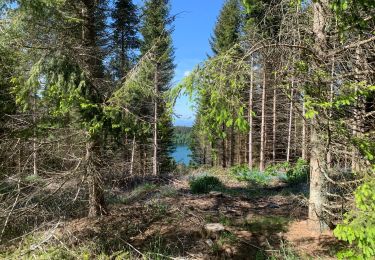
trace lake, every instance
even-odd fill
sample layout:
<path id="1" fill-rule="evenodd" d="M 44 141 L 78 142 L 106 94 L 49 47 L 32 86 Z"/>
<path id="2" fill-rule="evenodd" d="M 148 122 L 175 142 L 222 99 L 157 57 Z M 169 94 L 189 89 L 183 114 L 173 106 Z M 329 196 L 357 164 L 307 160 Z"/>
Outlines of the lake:
<path id="1" fill-rule="evenodd" d="M 172 154 L 172 158 L 178 163 L 182 163 L 189 166 L 190 160 L 191 151 L 187 145 L 178 145 L 177 147 L 176 145 L 176 149 Z"/>

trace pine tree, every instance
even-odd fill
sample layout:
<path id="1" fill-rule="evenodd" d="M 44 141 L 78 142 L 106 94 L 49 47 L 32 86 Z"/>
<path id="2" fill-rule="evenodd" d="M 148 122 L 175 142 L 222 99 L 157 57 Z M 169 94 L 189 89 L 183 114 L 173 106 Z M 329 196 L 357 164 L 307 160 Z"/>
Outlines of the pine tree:
<path id="1" fill-rule="evenodd" d="M 221 11 L 214 30 L 214 34 L 210 42 L 214 54 L 219 54 L 228 50 L 234 46 L 240 40 L 243 21 L 241 5 L 238 0 L 227 0 L 223 7 Z"/>
<path id="2" fill-rule="evenodd" d="M 170 9 L 169 0 L 147 0 L 143 9 L 143 18 L 141 32 L 143 39 L 141 46 L 141 54 L 144 55 L 151 50 L 154 58 L 154 64 L 155 70 L 150 77 L 154 79 L 154 89 L 156 96 L 151 102 L 154 106 L 148 110 L 153 119 L 154 129 L 153 140 L 154 152 L 153 157 L 156 162 L 154 162 L 154 174 L 160 170 L 168 171 L 171 165 L 170 153 L 173 149 L 173 132 L 172 119 L 166 108 L 166 103 L 163 99 L 163 94 L 170 88 L 175 66 L 173 62 L 174 58 L 174 53 L 171 35 L 172 31 L 171 24 L 172 20 L 169 15 Z"/>
<path id="3" fill-rule="evenodd" d="M 132 0 L 116 0 L 114 4 L 114 9 L 111 15 L 113 20 L 112 27 L 113 31 L 112 46 L 113 52 L 113 56 L 111 60 L 111 67 L 113 76 L 116 81 L 123 78 L 126 73 L 132 66 L 136 58 L 135 52 L 139 47 L 138 29 L 139 23 L 137 8 Z"/>

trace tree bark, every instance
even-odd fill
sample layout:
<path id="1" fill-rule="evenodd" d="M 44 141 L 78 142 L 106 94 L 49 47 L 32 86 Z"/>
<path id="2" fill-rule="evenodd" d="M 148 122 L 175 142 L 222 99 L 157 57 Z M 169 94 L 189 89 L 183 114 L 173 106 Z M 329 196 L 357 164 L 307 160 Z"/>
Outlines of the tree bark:
<path id="1" fill-rule="evenodd" d="M 107 214 L 107 211 L 104 196 L 104 192 L 101 180 L 101 175 L 98 169 L 99 151 L 100 147 L 99 142 L 94 139 L 92 139 L 87 142 L 86 147 L 86 156 L 85 160 L 86 166 L 86 173 L 89 190 L 89 212 L 88 217 L 96 217 Z"/>
<path id="2" fill-rule="evenodd" d="M 227 167 L 227 163 L 226 152 L 227 154 L 226 147 L 226 138 L 223 138 L 222 141 L 222 167 L 225 168 Z M 223 122 L 222 127 L 222 131 L 224 134 L 226 130 L 225 125 Z"/>
<path id="3" fill-rule="evenodd" d="M 232 125 L 230 129 L 230 138 L 231 136 L 230 144 L 231 148 L 230 146 L 230 165 L 231 167 L 234 166 L 235 158 L 235 136 L 234 125 Z"/>
<path id="4" fill-rule="evenodd" d="M 320 166 L 322 163 L 321 159 L 325 157 L 323 149 L 321 149 L 321 143 L 317 130 L 318 126 L 317 115 L 312 119 L 311 142 L 310 175 L 310 187 L 309 210 L 309 224 L 311 229 L 316 230 L 321 230 L 326 228 L 326 226 L 322 220 L 322 216 L 324 200 L 324 178 Z M 328 0 L 318 0 L 313 2 L 313 32 L 315 37 L 314 50 L 319 58 L 324 61 L 326 57 L 326 37 L 325 33 L 326 19 L 326 13 L 329 8 L 328 4 Z M 320 63 L 316 65 L 319 67 Z"/>
<path id="5" fill-rule="evenodd" d="M 290 158 L 291 144 L 292 126 L 293 116 L 293 106 L 294 88 L 294 81 L 292 80 L 291 92 L 291 96 L 289 112 L 288 132 L 287 152 L 287 156 L 286 161 L 289 162 L 290 162 Z"/>
<path id="6" fill-rule="evenodd" d="M 130 169 L 130 176 L 134 175 L 133 174 L 134 164 L 135 148 L 136 144 L 135 140 L 135 136 L 133 137 L 132 148 L 131 158 Z"/>
<path id="7" fill-rule="evenodd" d="M 303 106 L 302 110 L 303 115 L 302 122 L 302 159 L 307 162 L 308 161 L 307 148 L 307 124 L 305 116 L 306 110 L 304 100 L 303 102 Z"/>
<path id="8" fill-rule="evenodd" d="M 249 103 L 249 136 L 248 155 L 248 166 L 251 170 L 253 167 L 253 115 L 252 117 L 253 109 L 253 88 L 254 83 L 253 64 L 253 57 L 251 57 L 251 65 L 250 84 Z"/>
<path id="9" fill-rule="evenodd" d="M 273 117 L 272 130 L 273 134 L 272 143 L 272 158 L 274 165 L 276 161 L 276 120 L 277 114 L 276 116 L 277 91 L 276 84 L 274 85 L 273 102 Z M 276 73 L 275 75 L 275 84 L 276 82 Z"/>
<path id="10" fill-rule="evenodd" d="M 153 174 L 154 176 L 158 175 L 158 130 L 157 126 L 158 122 L 158 100 L 159 86 L 158 88 L 159 80 L 159 74 L 158 76 L 159 70 L 158 72 L 159 68 L 158 62 L 156 65 L 154 79 L 154 96 L 155 94 L 154 101 L 154 123 L 153 142 Z"/>
<path id="11" fill-rule="evenodd" d="M 266 65 L 264 65 L 263 72 L 263 83 L 262 96 L 261 115 L 261 132 L 260 151 L 260 164 L 259 169 L 260 171 L 264 171 L 265 167 L 265 112 L 266 92 Z"/>

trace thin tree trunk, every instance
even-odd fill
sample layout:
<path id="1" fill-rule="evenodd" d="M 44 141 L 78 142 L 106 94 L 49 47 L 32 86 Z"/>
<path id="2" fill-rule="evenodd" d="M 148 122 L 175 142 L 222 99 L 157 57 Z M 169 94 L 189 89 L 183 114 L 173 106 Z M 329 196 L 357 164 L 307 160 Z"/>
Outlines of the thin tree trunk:
<path id="1" fill-rule="evenodd" d="M 234 125 L 232 125 L 230 131 L 231 140 L 230 141 L 230 165 L 231 167 L 234 166 L 235 156 L 235 138 Z"/>
<path id="2" fill-rule="evenodd" d="M 204 145 L 203 148 L 203 165 L 206 165 L 206 145 Z"/>
<path id="3" fill-rule="evenodd" d="M 331 168 L 332 161 L 331 144 L 331 130 L 330 121 L 332 117 L 332 109 L 330 109 L 329 114 L 328 123 L 327 121 L 328 129 L 328 134 L 327 153 L 326 159 L 327 161 L 327 168 Z M 331 71 L 331 75 L 330 92 L 330 100 L 331 104 L 333 102 L 334 90 L 334 82 L 333 82 L 335 63 L 335 59 L 333 56 L 332 60 Z"/>
<path id="4" fill-rule="evenodd" d="M 134 164 L 135 148 L 136 144 L 135 140 L 135 136 L 133 137 L 132 148 L 131 158 L 130 171 L 130 176 L 134 175 L 133 174 Z"/>
<path id="5" fill-rule="evenodd" d="M 290 107 L 289 114 L 288 131 L 288 135 L 287 152 L 287 156 L 286 161 L 289 162 L 290 162 L 290 158 L 291 144 L 292 126 L 293 116 L 293 107 L 294 89 L 294 82 L 292 79 L 291 94 Z"/>
<path id="6" fill-rule="evenodd" d="M 250 84 L 249 103 L 249 136 L 248 155 L 248 165 L 251 170 L 253 167 L 253 114 L 253 94 L 254 82 L 253 63 L 253 57 L 251 57 L 251 65 Z"/>
<path id="7" fill-rule="evenodd" d="M 158 77 L 159 77 L 158 73 L 159 67 L 157 63 L 156 66 L 154 78 L 154 96 L 155 94 L 154 101 L 154 124 L 153 143 L 153 174 L 154 176 L 158 175 L 158 157 L 157 159 L 158 153 L 158 130 L 157 126 L 158 122 L 158 98 L 157 98 L 159 90 L 158 85 L 159 80 Z"/>
<path id="8" fill-rule="evenodd" d="M 272 158 L 274 165 L 276 161 L 276 108 L 277 96 L 277 92 L 276 83 L 274 87 L 273 100 L 273 132 L 272 149 Z M 276 82 L 276 73 L 275 75 L 275 84 Z"/>
<path id="9" fill-rule="evenodd" d="M 33 114 L 32 119 L 33 117 L 33 137 L 32 141 L 33 145 L 33 175 L 36 176 L 38 175 L 37 164 L 37 146 L 36 127 L 36 93 L 33 93 Z"/>
<path id="10" fill-rule="evenodd" d="M 303 106 L 302 111 L 303 115 L 302 122 L 302 158 L 305 162 L 306 161 L 308 160 L 307 151 L 307 125 L 305 116 L 306 110 L 305 106 L 305 102 L 303 100 Z"/>
<path id="11" fill-rule="evenodd" d="M 260 165 L 259 167 L 260 171 L 264 171 L 265 167 L 265 112 L 266 92 L 266 65 L 264 65 L 263 74 L 263 83 L 262 96 L 261 115 L 261 141 L 260 146 Z"/>
<path id="12" fill-rule="evenodd" d="M 359 137 L 363 131 L 362 126 L 362 122 L 361 122 L 363 117 L 364 103 L 363 97 L 359 96 L 358 95 L 358 87 L 356 84 L 355 88 L 355 92 L 357 97 L 356 103 L 356 107 L 354 109 L 354 121 L 352 133 L 353 137 Z M 359 83 L 360 82 L 366 79 L 360 76 L 359 77 L 361 64 L 366 62 L 362 60 L 361 59 L 361 51 L 360 47 L 357 47 L 356 50 L 355 72 L 357 76 L 356 75 L 356 79 Z M 352 172 L 356 173 L 360 171 L 361 170 L 360 163 L 360 159 L 358 151 L 354 148 L 353 147 L 352 158 Z"/>
<path id="13" fill-rule="evenodd" d="M 223 138 L 222 141 L 222 167 L 225 168 L 227 167 L 227 163 L 226 152 L 227 154 L 226 147 L 226 138 Z M 225 131 L 225 125 L 223 122 L 222 127 L 223 134 Z"/>

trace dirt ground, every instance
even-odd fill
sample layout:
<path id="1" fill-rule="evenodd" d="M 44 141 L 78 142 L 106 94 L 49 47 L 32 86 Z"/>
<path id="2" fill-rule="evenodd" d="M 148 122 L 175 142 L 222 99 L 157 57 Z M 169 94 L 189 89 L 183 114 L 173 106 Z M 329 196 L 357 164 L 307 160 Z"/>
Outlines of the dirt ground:
<path id="1" fill-rule="evenodd" d="M 112 203 L 110 209 L 110 215 L 95 219 L 84 218 L 64 223 L 56 230 L 56 236 L 69 246 L 91 243 L 99 244 L 103 251 L 122 250 L 126 248 L 133 251 L 133 255 L 140 258 L 145 257 L 144 252 L 152 252 L 156 259 L 266 259 L 272 256 L 276 259 L 284 259 L 292 254 L 297 259 L 334 259 L 334 250 L 337 243 L 331 232 L 313 232 L 308 228 L 306 198 L 284 187 L 260 190 L 256 189 L 249 189 L 245 183 L 223 180 L 227 188 L 227 192 L 214 192 L 202 195 L 193 195 L 189 190 L 188 182 L 186 178 L 172 181 L 168 186 L 151 186 L 142 190 L 138 190 L 135 198 Z M 218 223 L 225 227 L 215 236 L 208 236 L 204 230 L 204 226 L 208 223 Z M 126 194 L 124 198 L 132 198 L 131 194 Z"/>

